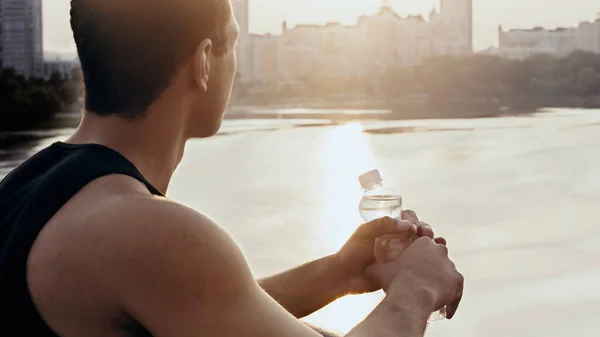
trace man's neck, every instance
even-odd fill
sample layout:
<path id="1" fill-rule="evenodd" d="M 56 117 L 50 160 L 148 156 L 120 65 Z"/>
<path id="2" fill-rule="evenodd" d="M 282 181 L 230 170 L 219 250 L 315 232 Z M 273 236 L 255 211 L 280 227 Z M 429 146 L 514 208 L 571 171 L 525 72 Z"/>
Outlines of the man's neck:
<path id="1" fill-rule="evenodd" d="M 75 144 L 84 144 L 93 143 L 106 146 L 118 152 L 131 161 L 147 180 L 165 195 L 172 176 L 183 155 L 186 139 L 186 131 L 183 122 L 171 114 L 153 114 L 153 116 L 145 116 L 130 122 L 117 116 L 101 117 L 85 111 L 81 124 L 75 133 L 66 141 Z"/>

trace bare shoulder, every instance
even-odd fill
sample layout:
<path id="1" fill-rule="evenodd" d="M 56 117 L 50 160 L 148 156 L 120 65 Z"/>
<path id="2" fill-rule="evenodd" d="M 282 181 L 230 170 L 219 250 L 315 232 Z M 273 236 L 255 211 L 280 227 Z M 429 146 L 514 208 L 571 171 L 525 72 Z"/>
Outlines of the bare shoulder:
<path id="1" fill-rule="evenodd" d="M 61 255 L 75 258 L 74 263 L 80 263 L 79 268 L 93 267 L 92 272 L 100 270 L 106 277 L 115 277 L 140 272 L 139 278 L 150 275 L 142 275 L 148 271 L 153 272 L 163 264 L 183 266 L 186 261 L 193 261 L 195 270 L 204 268 L 205 261 L 211 269 L 215 258 L 241 254 L 230 236 L 210 218 L 188 207 L 165 198 L 139 193 L 132 193 L 123 195 L 116 195 L 108 200 L 100 201 L 82 216 L 74 216 L 80 219 L 78 223 L 69 222 L 55 225 L 50 228 L 57 235 L 49 236 L 61 242 Z M 58 229 L 62 224 L 64 228 Z"/>
<path id="2" fill-rule="evenodd" d="M 98 260 L 109 259 L 123 260 L 140 258 L 139 253 L 146 257 L 152 254 L 165 254 L 171 245 L 176 248 L 187 242 L 202 243 L 211 246 L 214 241 L 231 240 L 227 234 L 211 219 L 188 207 L 165 198 L 153 196 L 138 182 L 131 178 L 122 176 L 108 176 L 92 182 L 70 200 L 50 221 L 43 230 L 34 246 L 34 254 L 36 249 L 46 250 L 54 246 L 60 246 L 63 254 L 69 254 L 93 257 Z"/>
<path id="3" fill-rule="evenodd" d="M 141 252 L 145 257 L 154 254 L 165 254 L 171 245 L 176 248 L 187 242 L 212 246 L 214 241 L 231 240 L 226 233 L 209 218 L 185 206 L 165 198 L 152 196 L 143 185 L 131 178 L 123 176 L 107 176 L 92 182 L 70 200 L 45 226 L 33 247 L 32 253 L 34 259 L 37 251 L 43 251 L 45 256 L 57 253 L 59 246 L 61 255 L 75 255 L 99 261 L 106 259 L 117 259 L 121 261 L 139 258 Z"/>
<path id="4" fill-rule="evenodd" d="M 228 278 L 219 279 L 218 275 L 221 269 L 226 268 L 228 273 L 234 271 L 251 276 L 243 256 L 230 235 L 210 218 L 184 205 L 162 198 L 145 196 L 123 200 L 119 205 L 115 205 L 94 219 L 93 227 L 98 228 L 97 236 L 92 236 L 87 239 L 88 247 L 88 256 L 95 256 L 94 261 L 105 261 L 105 267 L 113 269 L 112 282 L 118 285 L 125 284 L 130 280 L 166 279 L 164 281 L 174 286 L 185 287 L 184 282 L 190 280 L 194 289 L 200 289 L 194 274 L 202 275 L 202 281 L 224 283 Z M 158 286 L 152 291 L 165 291 Z M 127 291 L 126 287 L 121 290 Z"/>
<path id="5" fill-rule="evenodd" d="M 99 235 L 111 238 L 107 243 L 113 245 L 125 245 L 132 247 L 158 244 L 166 249 L 168 244 L 175 243 L 181 244 L 180 240 L 205 240 L 210 242 L 216 238 L 227 238 L 227 234 L 212 220 L 206 216 L 188 207 L 165 198 L 146 195 L 133 195 L 126 197 L 116 198 L 112 201 L 108 202 L 89 218 L 88 228 Z"/>
<path id="6" fill-rule="evenodd" d="M 93 219 L 94 227 L 99 228 L 99 237 L 93 242 L 99 242 L 98 251 L 103 254 L 108 250 L 115 250 L 115 255 L 104 256 L 112 262 L 129 268 L 146 267 L 145 262 L 151 262 L 150 267 L 158 266 L 161 262 L 170 263 L 178 260 L 180 265 L 189 260 L 193 260 L 196 269 L 204 267 L 197 262 L 206 262 L 212 265 L 215 258 L 220 256 L 225 257 L 239 252 L 234 242 L 227 232 L 207 216 L 181 204 L 164 198 L 143 196 L 129 198 L 109 208 L 104 212 Z M 102 248 L 103 243 L 108 246 Z"/>
<path id="7" fill-rule="evenodd" d="M 83 321 L 91 317 L 117 319 L 121 313 L 130 313 L 132 317 L 145 316 L 139 312 L 153 306 L 149 301 L 161 302 L 160 307 L 166 310 L 165 304 L 181 305 L 194 295 L 208 300 L 227 288 L 253 287 L 254 280 L 243 256 L 230 236 L 212 220 L 190 208 L 167 199 L 153 196 L 136 187 L 135 182 L 122 178 L 121 184 L 133 184 L 120 190 L 113 176 L 86 188 L 66 205 L 46 226 L 35 243 L 28 261 L 28 280 L 33 299 L 45 319 L 61 332 L 73 326 L 80 314 Z M 62 322 L 63 317 L 69 317 L 69 322 Z"/>

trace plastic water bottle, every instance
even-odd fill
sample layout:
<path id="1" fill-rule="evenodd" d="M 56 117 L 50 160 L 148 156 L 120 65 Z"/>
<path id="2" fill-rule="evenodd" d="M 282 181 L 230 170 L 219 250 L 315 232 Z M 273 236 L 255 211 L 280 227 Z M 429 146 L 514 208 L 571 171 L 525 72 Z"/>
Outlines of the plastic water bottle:
<path id="1" fill-rule="evenodd" d="M 383 217 L 400 218 L 402 213 L 402 198 L 400 194 L 384 186 L 382 177 L 378 170 L 372 170 L 360 176 L 359 180 L 364 192 L 359 205 L 359 211 L 362 218 L 367 222 L 369 222 Z M 392 260 L 398 257 L 407 244 L 406 235 L 386 235 L 376 240 L 374 254 L 377 262 L 384 263 Z M 447 310 L 444 307 L 442 310 L 432 313 L 428 320 L 429 323 L 444 319 Z"/>
<path id="2" fill-rule="evenodd" d="M 367 222 L 369 222 L 383 217 L 400 218 L 402 211 L 402 198 L 400 194 L 384 186 L 382 177 L 378 170 L 373 170 L 362 175 L 358 178 L 364 191 L 364 193 L 359 205 L 359 211 L 362 218 Z M 399 235 L 385 235 L 377 240 L 375 246 L 375 256 L 378 262 L 384 263 L 394 259 L 400 254 L 406 243 L 406 237 Z"/>

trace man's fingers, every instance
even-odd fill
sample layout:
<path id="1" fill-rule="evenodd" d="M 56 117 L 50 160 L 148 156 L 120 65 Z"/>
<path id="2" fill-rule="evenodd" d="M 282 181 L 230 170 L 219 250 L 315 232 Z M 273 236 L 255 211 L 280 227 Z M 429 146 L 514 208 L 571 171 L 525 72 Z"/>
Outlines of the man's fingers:
<path id="1" fill-rule="evenodd" d="M 356 232 L 356 236 L 357 235 L 364 238 L 373 239 L 378 238 L 384 235 L 389 234 L 397 234 L 411 231 L 411 227 L 414 229 L 409 221 L 389 218 L 388 216 L 384 218 L 378 219 L 364 224 L 360 226 Z"/>
<path id="2" fill-rule="evenodd" d="M 408 221 L 413 224 L 417 225 L 419 224 L 419 220 L 417 214 L 412 210 L 404 210 L 402 213 L 401 218 Z"/>
<path id="3" fill-rule="evenodd" d="M 442 245 L 447 246 L 447 240 L 445 238 L 439 237 L 440 238 L 435 238 L 434 241 L 438 244 Z"/>
<path id="4" fill-rule="evenodd" d="M 462 292 L 461 292 L 458 298 L 451 304 L 446 307 L 446 313 L 447 319 L 452 319 L 455 315 L 458 309 L 460 303 L 462 299 Z"/>
<path id="5" fill-rule="evenodd" d="M 452 319 L 455 315 L 457 311 L 463 296 L 464 284 L 464 278 L 461 274 L 460 277 L 460 286 L 458 294 L 456 299 L 451 304 L 447 306 L 446 311 L 447 309 L 447 317 L 448 319 Z"/>
<path id="6" fill-rule="evenodd" d="M 419 221 L 418 217 L 415 211 L 411 210 L 406 210 L 402 212 L 402 219 L 406 220 L 413 224 L 417 226 L 417 236 L 422 237 L 428 237 L 434 240 L 434 232 L 429 224 Z"/>
<path id="7" fill-rule="evenodd" d="M 411 230 L 413 234 L 417 234 L 418 230 L 419 220 L 417 214 L 412 210 L 404 210 L 401 215 L 402 219 L 410 222 L 412 226 L 411 225 Z"/>
<path id="8" fill-rule="evenodd" d="M 420 237 L 428 237 L 432 239 L 434 239 L 434 233 L 430 225 L 424 222 L 419 222 L 418 230 L 417 235 Z"/>

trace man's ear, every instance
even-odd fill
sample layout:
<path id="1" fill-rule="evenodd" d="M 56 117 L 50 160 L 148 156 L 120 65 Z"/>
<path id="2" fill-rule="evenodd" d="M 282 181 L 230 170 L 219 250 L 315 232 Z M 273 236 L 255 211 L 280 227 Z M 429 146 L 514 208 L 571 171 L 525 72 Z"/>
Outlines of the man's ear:
<path id="1" fill-rule="evenodd" d="M 208 90 L 208 86 L 210 71 L 210 59 L 209 55 L 211 54 L 212 46 L 212 41 L 209 39 L 204 39 L 198 46 L 196 50 L 193 61 L 193 78 L 194 82 L 201 90 L 205 92 Z"/>

